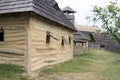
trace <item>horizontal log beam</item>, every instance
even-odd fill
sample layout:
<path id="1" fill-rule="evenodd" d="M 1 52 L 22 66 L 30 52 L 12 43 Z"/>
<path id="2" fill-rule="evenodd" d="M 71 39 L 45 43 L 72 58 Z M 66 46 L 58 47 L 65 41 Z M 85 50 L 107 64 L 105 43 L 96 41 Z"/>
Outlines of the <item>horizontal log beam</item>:
<path id="1" fill-rule="evenodd" d="M 22 51 L 8 50 L 0 50 L 0 53 L 13 54 L 20 55 L 24 55 L 24 52 Z"/>

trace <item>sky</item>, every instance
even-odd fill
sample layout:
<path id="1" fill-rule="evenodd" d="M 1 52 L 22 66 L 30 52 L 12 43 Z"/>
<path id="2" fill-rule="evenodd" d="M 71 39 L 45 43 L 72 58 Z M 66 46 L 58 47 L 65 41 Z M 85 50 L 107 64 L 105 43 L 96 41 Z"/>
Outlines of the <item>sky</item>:
<path id="1" fill-rule="evenodd" d="M 55 0 L 57 1 L 60 8 L 62 9 L 67 6 L 68 6 L 75 10 L 76 11 L 78 12 L 76 13 L 75 14 L 75 19 L 76 17 L 75 21 L 77 24 L 84 25 L 89 25 L 90 26 L 95 25 L 99 26 L 100 24 L 101 23 L 96 24 L 92 23 L 89 23 L 87 19 L 86 21 L 86 16 L 89 16 L 91 13 L 90 9 L 91 11 L 93 7 L 93 6 L 97 5 L 98 6 L 103 6 L 103 7 L 107 5 L 108 5 L 111 0 Z"/>

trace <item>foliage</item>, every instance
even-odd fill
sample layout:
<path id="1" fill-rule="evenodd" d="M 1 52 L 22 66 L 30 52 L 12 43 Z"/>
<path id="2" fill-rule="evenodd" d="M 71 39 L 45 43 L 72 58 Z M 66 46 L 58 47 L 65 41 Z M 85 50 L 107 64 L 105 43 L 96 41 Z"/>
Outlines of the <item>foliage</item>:
<path id="1" fill-rule="evenodd" d="M 87 37 L 88 42 L 89 41 L 91 41 L 91 36 L 89 34 Z"/>
<path id="2" fill-rule="evenodd" d="M 104 32 L 113 36 L 113 37 L 120 45 L 120 7 L 117 5 L 119 4 L 117 0 L 113 2 L 111 0 L 110 4 L 105 7 L 94 6 L 92 11 L 93 15 L 94 16 L 88 16 L 87 19 L 89 19 L 95 22 L 97 22 L 101 21 L 102 23 L 103 32 Z"/>

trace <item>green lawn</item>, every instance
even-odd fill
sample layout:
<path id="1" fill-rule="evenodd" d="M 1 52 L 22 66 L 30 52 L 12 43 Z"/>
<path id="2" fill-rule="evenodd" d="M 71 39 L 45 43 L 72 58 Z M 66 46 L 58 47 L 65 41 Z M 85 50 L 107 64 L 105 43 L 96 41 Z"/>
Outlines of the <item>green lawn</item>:
<path id="1" fill-rule="evenodd" d="M 94 77 L 95 78 L 89 79 L 80 79 L 82 80 L 94 80 L 92 79 L 97 80 L 120 80 L 120 54 L 109 52 L 102 50 L 90 50 L 89 52 L 87 51 L 82 54 L 75 55 L 73 60 L 72 58 L 72 60 L 62 64 L 60 64 L 51 68 L 46 68 L 41 70 L 40 72 L 40 76 L 43 76 L 48 77 L 48 80 L 57 80 L 56 75 L 62 75 L 60 74 L 64 73 L 64 75 L 66 75 L 70 73 L 72 73 L 74 78 L 74 74 L 78 73 L 79 75 L 77 76 L 84 76 L 81 74 L 84 74 L 88 73 Z M 54 77 L 54 79 L 50 79 L 52 78 L 48 76 L 50 75 L 54 75 L 56 76 L 52 76 Z M 67 76 L 71 78 L 71 74 L 70 76 Z M 64 80 L 70 80 L 68 79 L 70 78 L 66 79 Z M 79 80 L 79 79 L 75 79 L 78 80 Z"/>
<path id="2" fill-rule="evenodd" d="M 83 54 L 79 54 L 74 56 L 74 59 L 70 60 L 70 61 L 47 68 L 44 68 L 40 70 L 39 75 L 37 78 L 31 80 L 34 80 L 120 80 L 120 54 L 116 53 L 114 53 L 102 50 L 86 50 Z M 16 66 L 12 65 L 8 65 L 2 64 L 0 66 L 0 80 L 30 80 L 26 77 L 21 76 L 21 73 L 25 72 L 21 69 L 21 67 Z"/>
<path id="3" fill-rule="evenodd" d="M 21 68 L 21 67 L 13 65 L 1 64 L 0 65 L 0 80 L 28 80 L 27 77 L 24 77 L 20 74 L 24 72 Z"/>

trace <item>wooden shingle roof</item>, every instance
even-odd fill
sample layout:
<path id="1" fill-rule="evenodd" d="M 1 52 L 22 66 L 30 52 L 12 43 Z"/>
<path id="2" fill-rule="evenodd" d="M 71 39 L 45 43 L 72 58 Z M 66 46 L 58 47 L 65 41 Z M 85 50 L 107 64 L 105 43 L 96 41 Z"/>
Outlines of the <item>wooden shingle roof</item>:
<path id="1" fill-rule="evenodd" d="M 65 27 L 70 29 L 75 30 L 75 28 L 73 24 L 68 21 L 68 20 L 61 10 L 62 9 L 59 9 L 58 5 L 55 0 L 0 0 L 0 14 L 12 13 L 21 12 L 33 12 L 52 21 L 61 25 L 65 26 Z M 57 9 L 54 7 L 58 7 Z"/>
<path id="2" fill-rule="evenodd" d="M 75 13 L 77 12 L 68 6 L 65 7 L 65 9 L 64 7 L 62 11 L 65 12 Z"/>
<path id="3" fill-rule="evenodd" d="M 74 42 L 87 42 L 88 40 L 89 33 L 90 34 L 93 32 L 83 31 L 76 31 L 78 32 L 74 32 Z"/>
<path id="4" fill-rule="evenodd" d="M 106 35 L 98 33 L 92 33 L 90 34 L 92 38 L 93 36 L 93 38 L 95 41 L 95 42 L 99 43 L 103 43 L 103 44 L 107 42 L 111 42 L 110 43 L 114 42 L 112 36 L 108 35 Z"/>

